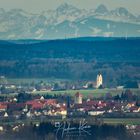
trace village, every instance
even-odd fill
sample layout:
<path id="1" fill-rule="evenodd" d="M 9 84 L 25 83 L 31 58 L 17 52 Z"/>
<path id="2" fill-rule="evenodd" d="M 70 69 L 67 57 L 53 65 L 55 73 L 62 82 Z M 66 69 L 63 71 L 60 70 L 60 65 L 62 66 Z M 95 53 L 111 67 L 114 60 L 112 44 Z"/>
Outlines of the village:
<path id="1" fill-rule="evenodd" d="M 104 100 L 84 99 L 83 100 L 83 96 L 81 93 L 77 92 L 73 97 L 62 95 L 61 96 L 50 99 L 46 99 L 42 96 L 40 96 L 32 97 L 32 100 L 28 100 L 28 98 L 25 102 L 21 101 L 23 102 L 17 101 L 22 99 L 20 99 L 21 97 L 19 96 L 25 96 L 21 94 L 17 97 L 19 98 L 12 97 L 2 102 L 0 102 L 0 121 L 7 120 L 29 119 L 48 116 L 46 117 L 59 117 L 63 118 L 70 117 L 84 117 L 88 115 L 91 116 L 96 116 L 115 117 L 113 116 L 120 117 L 130 117 L 134 118 L 136 117 L 140 117 L 140 103 L 139 101 L 127 100 L 127 97 L 125 97 L 125 100 L 119 99 L 112 99 L 108 97 L 108 99 Z M 123 95 L 126 96 L 132 93 L 128 93 L 131 91 L 125 91 L 127 92 Z"/>
<path id="2" fill-rule="evenodd" d="M 31 122 L 54 121 L 60 120 L 63 121 L 68 120 L 85 119 L 91 123 L 95 124 L 99 123 L 104 123 L 104 118 L 119 118 L 126 119 L 130 118 L 135 119 L 140 118 L 140 103 L 139 96 L 134 94 L 133 93 L 130 89 L 125 89 L 121 94 L 121 95 L 118 94 L 113 96 L 109 93 L 106 93 L 106 95 L 99 98 L 89 97 L 90 96 L 85 97 L 83 94 L 78 91 L 74 90 L 75 91 L 74 95 L 65 94 L 51 95 L 47 95 L 32 94 L 28 91 L 21 92 L 21 91 L 17 94 L 13 94 L 13 96 L 1 96 L 0 99 L 0 125 L 1 123 L 0 131 L 3 131 L 3 127 L 2 127 L 4 124 L 11 123 L 15 124 L 21 122 L 22 122 L 22 124 Z M 97 76 L 95 88 L 102 88 L 103 82 L 103 78 L 101 74 L 97 75 Z M 135 129 L 140 126 L 138 124 L 134 128 L 133 122 L 129 122 L 133 125 L 126 125 L 127 129 L 135 128 Z M 14 126 L 13 127 L 13 131 L 19 128 Z"/>

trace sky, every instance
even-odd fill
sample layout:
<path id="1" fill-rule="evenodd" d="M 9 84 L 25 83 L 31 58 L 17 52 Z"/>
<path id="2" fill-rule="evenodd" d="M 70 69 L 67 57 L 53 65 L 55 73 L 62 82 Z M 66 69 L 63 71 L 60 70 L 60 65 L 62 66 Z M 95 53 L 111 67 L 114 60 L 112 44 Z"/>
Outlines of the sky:
<path id="1" fill-rule="evenodd" d="M 139 9 L 140 1 L 140 0 L 0 0 L 0 8 L 3 8 L 7 10 L 13 9 L 15 8 L 22 9 L 28 12 L 34 13 L 38 13 L 44 11 L 44 10 L 55 9 L 60 5 L 63 3 L 66 3 L 71 4 L 79 8 L 86 9 L 93 9 L 97 7 L 98 5 L 102 4 L 106 5 L 108 9 L 113 9 L 119 7 L 123 7 L 127 8 L 130 12 L 138 14 L 140 13 L 140 7 Z"/>

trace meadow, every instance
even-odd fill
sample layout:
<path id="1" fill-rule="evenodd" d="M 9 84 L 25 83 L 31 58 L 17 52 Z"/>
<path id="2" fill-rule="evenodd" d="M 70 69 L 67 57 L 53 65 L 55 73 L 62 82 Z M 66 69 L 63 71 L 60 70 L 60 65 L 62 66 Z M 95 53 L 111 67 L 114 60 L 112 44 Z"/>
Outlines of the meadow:
<path id="1" fill-rule="evenodd" d="M 69 95 L 74 96 L 76 92 L 80 92 L 84 97 L 93 97 L 98 98 L 104 96 L 108 93 L 110 93 L 112 96 L 119 95 L 117 94 L 122 95 L 120 94 L 126 90 L 127 89 L 86 89 L 88 90 L 84 89 L 80 89 L 82 90 L 71 90 L 55 91 L 40 91 L 32 92 L 32 94 L 47 95 L 47 94 L 50 95 L 58 95 L 63 94 L 61 95 L 65 94 Z M 140 94 L 140 89 L 129 89 L 133 92 L 132 93 L 137 95 Z"/>
<path id="2" fill-rule="evenodd" d="M 31 92 L 31 94 L 35 95 L 39 94 L 40 95 L 64 95 L 64 94 L 73 96 L 77 93 L 75 92 L 79 92 L 84 95 L 82 96 L 87 98 L 90 97 L 97 98 L 105 96 L 108 92 L 109 93 L 113 96 L 118 95 L 118 94 L 121 95 L 123 91 L 124 93 L 126 89 L 109 88 L 103 88 L 105 89 L 87 89 L 71 90 L 56 90 L 48 91 L 50 90 L 46 91 L 39 91 Z M 57 83 L 61 85 L 63 83 L 67 81 L 67 82 L 71 83 L 75 83 L 75 81 L 66 79 L 62 79 L 48 78 L 49 79 L 45 78 L 13 78 L 9 79 L 9 78 L 7 79 L 8 83 L 17 84 L 17 85 L 24 84 L 29 85 L 33 83 L 40 83 L 38 82 L 42 81 L 47 85 L 54 85 L 52 84 Z M 129 89 L 131 90 L 133 94 L 138 95 L 140 95 L 140 89 L 138 88 L 132 88 L 134 89 Z M 6 94 L 0 95 L 1 96 L 13 96 L 17 94 L 15 93 L 13 94 L 8 94 L 4 95 Z M 85 83 L 85 81 L 81 81 L 81 84 L 84 85 Z"/>

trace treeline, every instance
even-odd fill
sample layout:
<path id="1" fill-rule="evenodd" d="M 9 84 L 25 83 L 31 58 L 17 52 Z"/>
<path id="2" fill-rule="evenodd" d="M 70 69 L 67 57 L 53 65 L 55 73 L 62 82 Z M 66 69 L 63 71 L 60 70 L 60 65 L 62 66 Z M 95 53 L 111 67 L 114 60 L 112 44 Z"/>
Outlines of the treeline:
<path id="1" fill-rule="evenodd" d="M 129 88 L 136 88 L 138 87 L 138 83 L 136 82 L 140 80 L 139 72 L 140 70 L 140 65 L 136 63 L 120 63 L 114 62 L 110 63 L 96 62 L 91 62 L 75 61 L 70 62 L 63 60 L 54 60 L 56 59 L 52 60 L 50 64 L 50 60 L 41 60 L 39 61 L 41 62 L 37 62 L 38 60 L 35 62 L 31 60 L 26 62 L 27 61 L 18 61 L 17 63 L 13 63 L 8 61 L 2 62 L 1 60 L 0 67 L 0 75 L 3 75 L 9 78 L 56 78 L 61 79 L 80 80 L 86 80 L 95 81 L 98 73 L 101 72 L 103 76 L 105 86 L 110 86 L 123 85 Z"/>
<path id="2" fill-rule="evenodd" d="M 123 84 L 131 80 L 134 82 L 140 80 L 139 72 L 140 70 L 140 40 L 136 38 L 127 40 L 118 38 L 120 39 L 100 40 L 92 40 L 88 41 L 88 40 L 84 41 L 80 40 L 62 40 L 46 41 L 42 41 L 34 43 L 20 43 L 1 41 L 0 44 L 0 75 L 3 75 L 7 77 L 16 78 L 59 78 L 79 80 L 91 80 L 95 79 L 98 72 L 102 72 L 105 81 L 109 86 L 109 83 L 116 85 L 117 84 Z"/>
<path id="3" fill-rule="evenodd" d="M 107 62 L 122 62 L 120 61 L 129 62 L 139 62 L 140 58 L 139 52 L 140 48 L 140 40 L 139 38 L 126 40 L 124 39 L 114 39 L 110 40 L 108 39 L 104 40 L 92 41 L 69 40 L 63 40 L 45 41 L 41 41 L 37 43 L 28 44 L 27 41 L 24 45 L 24 43 L 12 43 L 7 41 L 7 42 L 0 41 L 0 51 L 1 55 L 0 56 L 0 60 L 29 60 L 35 58 L 41 58 L 39 59 L 46 58 L 61 58 L 66 59 L 64 58 L 74 59 L 78 59 L 86 61 L 91 61 L 93 60 Z"/>

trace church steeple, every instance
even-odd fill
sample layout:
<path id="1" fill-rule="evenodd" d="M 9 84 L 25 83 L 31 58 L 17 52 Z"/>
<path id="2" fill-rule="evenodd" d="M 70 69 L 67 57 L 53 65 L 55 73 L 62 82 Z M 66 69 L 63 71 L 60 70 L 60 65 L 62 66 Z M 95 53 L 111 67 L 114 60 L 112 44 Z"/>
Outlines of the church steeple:
<path id="1" fill-rule="evenodd" d="M 100 88 L 98 87 L 102 86 L 103 82 L 103 78 L 100 72 L 97 76 L 96 83 L 96 88 Z"/>

